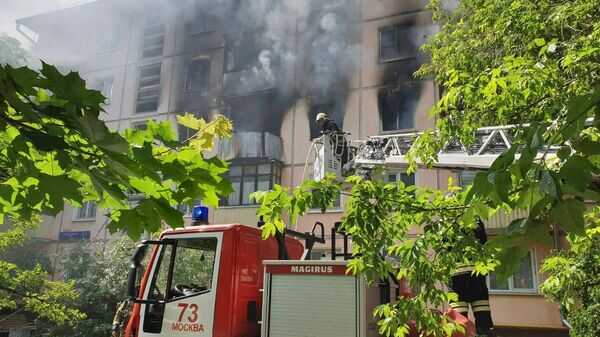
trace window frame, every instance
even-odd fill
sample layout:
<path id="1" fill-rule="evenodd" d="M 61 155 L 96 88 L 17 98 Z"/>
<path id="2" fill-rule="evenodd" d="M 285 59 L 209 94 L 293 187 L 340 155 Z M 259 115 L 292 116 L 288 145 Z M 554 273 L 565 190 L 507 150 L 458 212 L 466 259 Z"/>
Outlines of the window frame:
<path id="1" fill-rule="evenodd" d="M 378 110 L 379 126 L 379 134 L 385 135 L 388 134 L 396 134 L 400 132 L 418 132 L 418 119 L 417 121 L 419 101 L 416 101 L 415 109 L 411 111 L 412 115 L 411 126 L 402 128 L 400 126 L 401 116 L 404 111 L 395 110 L 393 114 L 395 123 L 397 127 L 388 129 L 386 129 L 387 123 L 384 123 L 384 112 L 381 108 L 381 102 L 379 96 L 383 90 L 395 89 L 399 91 L 406 88 L 413 89 L 418 89 L 417 96 L 421 94 L 428 82 L 427 80 L 408 80 L 399 82 L 396 86 L 385 86 L 379 89 L 377 106 Z M 399 95 L 399 93 L 395 93 L 395 95 Z M 413 95 L 405 95 L 408 96 L 415 96 Z"/>
<path id="2" fill-rule="evenodd" d="M 413 26 L 405 23 L 397 23 L 379 27 L 378 32 L 378 64 L 384 64 L 402 61 L 417 59 L 418 55 L 418 50 L 414 55 L 408 56 L 401 56 L 389 58 L 384 58 L 382 52 L 383 49 L 382 44 L 383 39 L 382 37 L 384 32 L 388 30 L 393 30 L 394 34 L 394 43 L 397 50 L 401 49 L 399 42 L 399 36 L 398 34 L 401 29 L 399 28 L 403 27 L 406 29 Z"/>
<path id="3" fill-rule="evenodd" d="M 211 58 L 208 56 L 201 55 L 190 59 L 190 60 L 186 67 L 186 74 L 185 78 L 184 89 L 185 93 L 192 93 L 199 94 L 202 96 L 207 96 L 210 90 L 211 65 Z M 191 74 L 191 67 L 194 62 L 206 63 L 207 68 L 206 69 L 206 84 L 205 88 L 201 88 L 199 89 L 194 87 Z"/>
<path id="4" fill-rule="evenodd" d="M 142 27 L 141 37 L 140 56 L 141 59 L 150 59 L 159 58 L 164 56 L 165 41 L 166 33 L 166 25 L 162 19 L 158 15 L 153 17 L 147 18 Z M 147 55 L 147 51 L 154 51 L 159 49 L 159 45 L 161 50 L 160 53 Z M 147 31 L 158 28 L 160 28 L 155 32 L 153 31 L 149 32 Z M 152 39 L 157 39 L 158 37 L 158 42 L 151 42 Z"/>
<path id="5" fill-rule="evenodd" d="M 404 171 L 386 171 L 385 173 L 384 171 L 383 181 L 386 183 L 397 183 L 398 181 L 402 181 L 407 187 L 409 186 L 413 186 L 417 184 L 417 179 L 416 173 L 410 174 Z M 396 181 L 391 181 L 389 178 L 393 175 L 397 176 L 396 177 Z M 405 181 L 404 176 L 408 179 L 413 179 L 412 183 Z"/>
<path id="6" fill-rule="evenodd" d="M 256 158 L 258 159 L 235 160 L 230 166 L 228 180 L 239 179 L 240 186 L 239 191 L 235 191 L 232 193 L 238 193 L 239 201 L 237 204 L 229 204 L 229 195 L 221 199 L 219 208 L 236 207 L 255 207 L 259 204 L 255 202 L 244 203 L 244 184 L 246 181 L 245 177 L 253 177 L 254 187 L 251 193 L 260 190 L 258 189 L 260 178 L 269 177 L 269 190 L 273 189 L 274 185 L 281 183 L 282 163 L 276 160 L 263 158 Z M 271 165 L 269 174 L 263 173 L 259 173 L 259 167 L 263 165 Z M 239 175 L 231 175 L 231 167 L 241 167 Z M 255 173 L 246 174 L 246 167 L 255 167 Z"/>
<path id="7" fill-rule="evenodd" d="M 144 297 L 150 299 L 155 299 L 162 300 L 159 298 L 151 298 L 152 292 L 155 288 L 156 284 L 156 280 L 161 271 L 162 263 L 165 262 L 165 250 L 171 248 L 171 253 L 168 257 L 167 265 L 167 276 L 165 293 L 162 299 L 166 303 L 176 302 L 185 299 L 211 293 L 217 286 L 216 282 L 218 278 L 220 263 L 220 257 L 222 241 L 222 234 L 209 233 L 201 234 L 188 235 L 176 239 L 172 239 L 168 237 L 161 239 L 167 242 L 161 245 L 156 257 L 156 262 L 151 267 L 151 282 L 145 291 Z M 175 263 L 177 258 L 178 242 L 184 240 L 200 240 L 198 239 L 209 240 L 216 240 L 215 255 L 213 260 L 212 277 L 210 281 L 210 288 L 202 291 L 187 295 L 169 298 L 167 293 L 173 285 L 173 276 L 175 268 Z"/>
<path id="8" fill-rule="evenodd" d="M 147 130 L 149 120 L 143 120 L 139 121 L 131 121 L 130 124 L 130 128 L 136 131 L 143 131 Z"/>
<path id="9" fill-rule="evenodd" d="M 162 87 L 162 62 L 158 62 L 140 66 L 138 68 L 137 83 L 135 105 L 134 113 L 136 114 L 155 113 L 159 111 L 161 101 Z M 147 110 L 148 109 L 141 110 L 139 109 L 140 101 L 140 97 L 142 78 L 142 72 L 145 70 L 154 67 L 159 67 L 158 83 L 144 87 L 156 87 L 157 93 L 151 96 L 156 96 L 156 109 L 152 110 L 153 109 Z M 144 103 L 150 100 L 148 98 L 144 98 Z M 157 76 L 149 76 L 146 78 L 153 78 Z M 149 91 L 152 89 L 147 89 L 145 90 Z"/>
<path id="10" fill-rule="evenodd" d="M 530 261 L 532 277 L 533 288 L 514 288 L 514 275 L 509 276 L 507 280 L 508 285 L 508 289 L 492 289 L 490 282 L 490 275 L 486 275 L 486 283 L 490 294 L 525 294 L 534 295 L 539 294 L 539 286 L 538 275 L 536 267 L 537 265 L 537 261 L 534 247 L 528 250 L 530 257 Z"/>
<path id="11" fill-rule="evenodd" d="M 82 207 L 74 207 L 73 209 L 72 220 L 78 222 L 86 222 L 95 221 L 97 217 L 98 206 L 96 203 L 89 201 L 82 203 Z M 84 210 L 84 215 L 82 218 L 81 215 L 81 210 Z M 89 215 L 91 209 L 93 209 L 93 215 Z M 93 208 L 89 208 L 92 206 L 93 204 Z"/>

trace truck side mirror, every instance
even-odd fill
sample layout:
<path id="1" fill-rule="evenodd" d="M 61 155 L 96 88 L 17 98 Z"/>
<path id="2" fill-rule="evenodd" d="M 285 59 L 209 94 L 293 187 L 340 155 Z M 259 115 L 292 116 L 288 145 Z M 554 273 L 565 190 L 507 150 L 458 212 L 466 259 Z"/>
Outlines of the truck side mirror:
<path id="1" fill-rule="evenodd" d="M 138 272 L 140 268 L 142 262 L 147 252 L 148 248 L 148 244 L 141 244 L 137 246 L 133 256 L 131 262 L 128 278 L 128 294 L 130 298 L 135 299 L 137 298 L 137 292 L 138 288 L 137 286 Z"/>

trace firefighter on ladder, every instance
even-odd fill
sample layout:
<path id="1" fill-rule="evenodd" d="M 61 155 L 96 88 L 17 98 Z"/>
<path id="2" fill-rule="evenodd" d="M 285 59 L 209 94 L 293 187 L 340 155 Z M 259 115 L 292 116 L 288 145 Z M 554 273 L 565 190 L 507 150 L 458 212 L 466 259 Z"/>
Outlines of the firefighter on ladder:
<path id="1" fill-rule="evenodd" d="M 491 314 L 488 289 L 485 276 L 474 274 L 474 264 L 461 264 L 451 278 L 450 287 L 458 296 L 458 301 L 450 304 L 451 308 L 457 311 L 467 318 L 470 305 L 475 319 L 476 328 L 478 336 L 483 337 L 495 337 L 494 327 Z M 481 245 L 487 243 L 487 236 L 483 221 L 479 218 L 477 221 L 477 227 L 474 231 L 474 235 Z"/>
<path id="2" fill-rule="evenodd" d="M 320 130 L 323 135 L 329 135 L 334 143 L 335 154 L 340 158 L 342 166 L 348 162 L 348 157 L 349 153 L 348 144 L 344 133 L 337 125 L 334 121 L 330 119 L 326 113 L 321 112 L 317 114 L 316 123 Z"/>

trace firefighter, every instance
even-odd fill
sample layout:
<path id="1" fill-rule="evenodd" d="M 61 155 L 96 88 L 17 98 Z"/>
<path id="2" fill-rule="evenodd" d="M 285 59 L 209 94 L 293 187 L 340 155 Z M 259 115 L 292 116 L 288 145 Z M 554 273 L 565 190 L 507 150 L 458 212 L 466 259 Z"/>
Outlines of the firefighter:
<path id="1" fill-rule="evenodd" d="M 318 113 L 316 117 L 316 121 L 317 125 L 321 131 L 322 134 L 335 133 L 340 133 L 341 131 L 337 125 L 334 121 L 330 119 L 326 113 L 322 112 Z"/>
<path id="2" fill-rule="evenodd" d="M 112 328 L 112 337 L 120 337 L 124 336 L 125 329 L 129 318 L 132 302 L 130 299 L 126 299 L 119 304 L 117 310 L 113 319 Z"/>
<path id="3" fill-rule="evenodd" d="M 478 336 L 483 337 L 495 337 L 493 321 L 492 321 L 488 289 L 485 276 L 474 274 L 474 264 L 459 264 L 459 267 L 451 277 L 450 287 L 458 296 L 458 301 L 450 304 L 452 308 L 468 318 L 469 305 L 473 312 Z M 487 243 L 487 236 L 483 221 L 477 218 L 477 227 L 473 233 L 481 245 Z"/>
<path id="4" fill-rule="evenodd" d="M 317 114 L 316 123 L 320 130 L 323 135 L 329 135 L 334 143 L 335 149 L 335 153 L 340 156 L 342 166 L 348 162 L 348 144 L 346 140 L 345 136 L 342 130 L 340 130 L 336 123 L 332 120 L 329 117 L 326 113 L 321 112 Z"/>

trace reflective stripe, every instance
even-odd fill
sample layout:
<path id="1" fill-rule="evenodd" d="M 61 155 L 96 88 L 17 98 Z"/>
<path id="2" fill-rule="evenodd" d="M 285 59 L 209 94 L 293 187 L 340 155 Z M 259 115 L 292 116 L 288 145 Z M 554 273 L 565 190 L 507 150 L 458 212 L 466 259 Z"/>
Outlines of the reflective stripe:
<path id="1" fill-rule="evenodd" d="M 470 304 L 473 306 L 478 306 L 485 305 L 489 306 L 489 300 L 478 300 L 480 301 L 475 301 Z"/>
<path id="2" fill-rule="evenodd" d="M 491 309 L 489 305 L 487 306 L 483 306 L 473 307 L 473 312 L 492 311 L 491 310 Z"/>
<path id="3" fill-rule="evenodd" d="M 457 307 L 461 307 L 465 306 L 468 307 L 468 303 L 466 302 L 452 302 L 451 304 L 450 302 L 450 307 L 454 308 Z"/>
<path id="4" fill-rule="evenodd" d="M 462 314 L 467 313 L 468 313 L 469 309 L 468 307 L 460 307 L 458 308 L 452 308 L 452 310 L 456 311 Z"/>

